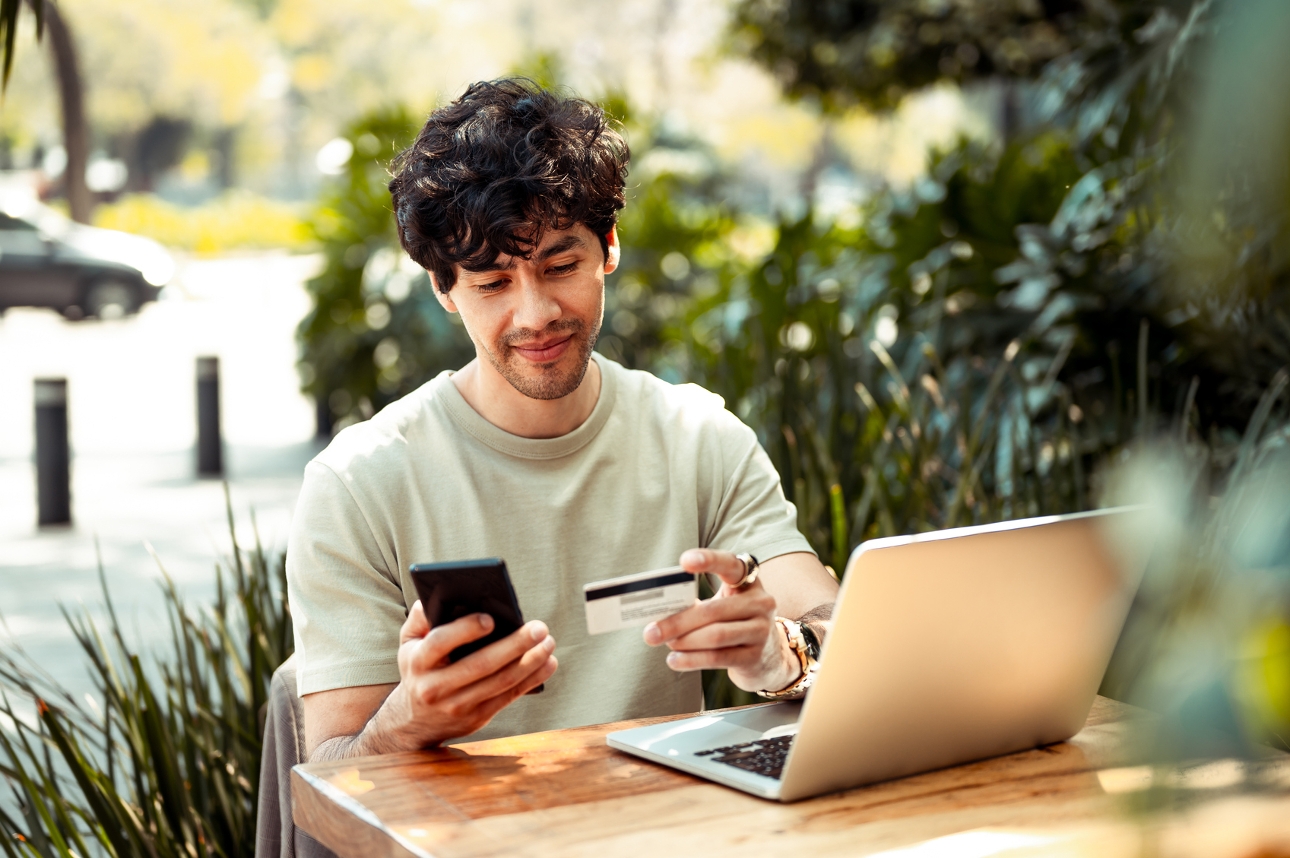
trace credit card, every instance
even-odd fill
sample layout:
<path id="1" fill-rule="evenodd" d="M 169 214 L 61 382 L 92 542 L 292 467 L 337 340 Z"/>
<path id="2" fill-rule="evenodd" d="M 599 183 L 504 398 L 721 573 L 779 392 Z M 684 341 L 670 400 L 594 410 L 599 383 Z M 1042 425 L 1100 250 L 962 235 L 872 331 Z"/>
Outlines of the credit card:
<path id="1" fill-rule="evenodd" d="M 588 633 L 594 635 L 642 625 L 678 612 L 695 604 L 698 598 L 697 577 L 678 566 L 589 583 L 584 588 Z"/>

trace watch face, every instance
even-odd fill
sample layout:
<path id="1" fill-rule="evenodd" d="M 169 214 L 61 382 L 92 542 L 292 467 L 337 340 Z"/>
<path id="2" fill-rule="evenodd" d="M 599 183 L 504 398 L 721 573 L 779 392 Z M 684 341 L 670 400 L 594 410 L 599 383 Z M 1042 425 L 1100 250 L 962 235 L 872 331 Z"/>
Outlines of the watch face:
<path id="1" fill-rule="evenodd" d="M 807 652 L 810 657 L 815 660 L 819 659 L 821 651 L 821 644 L 820 640 L 813 629 L 809 626 L 805 624 L 801 624 L 800 629 L 807 646 Z"/>

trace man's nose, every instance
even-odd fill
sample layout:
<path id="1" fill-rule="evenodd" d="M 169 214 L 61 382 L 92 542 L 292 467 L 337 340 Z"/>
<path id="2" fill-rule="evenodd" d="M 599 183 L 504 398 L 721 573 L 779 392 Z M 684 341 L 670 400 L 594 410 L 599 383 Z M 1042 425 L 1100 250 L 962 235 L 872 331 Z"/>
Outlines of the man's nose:
<path id="1" fill-rule="evenodd" d="M 548 325 L 560 318 L 562 311 L 559 303 L 547 286 L 536 277 L 520 277 L 518 285 L 519 299 L 512 322 L 515 327 L 538 331 L 545 329 Z"/>

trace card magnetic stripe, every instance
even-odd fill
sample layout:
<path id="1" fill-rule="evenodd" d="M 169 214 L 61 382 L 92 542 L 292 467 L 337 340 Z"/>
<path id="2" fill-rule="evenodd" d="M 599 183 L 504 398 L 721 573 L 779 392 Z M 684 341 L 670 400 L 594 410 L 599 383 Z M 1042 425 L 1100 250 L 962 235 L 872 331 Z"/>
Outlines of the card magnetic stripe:
<path id="1" fill-rule="evenodd" d="M 633 592 L 658 588 L 671 585 L 691 582 L 695 580 L 695 575 L 684 572 L 680 572 L 665 576 L 621 584 L 596 590 L 587 591 L 585 595 L 586 601 L 618 596 Z"/>

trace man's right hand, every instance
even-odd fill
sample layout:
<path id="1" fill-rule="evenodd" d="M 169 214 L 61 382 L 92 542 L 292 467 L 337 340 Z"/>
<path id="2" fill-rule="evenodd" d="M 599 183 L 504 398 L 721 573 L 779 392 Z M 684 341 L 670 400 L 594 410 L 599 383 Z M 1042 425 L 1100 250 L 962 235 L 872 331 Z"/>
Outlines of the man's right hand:
<path id="1" fill-rule="evenodd" d="M 431 629 L 426 619 L 420 601 L 416 601 L 401 629 L 398 659 L 401 681 L 388 703 L 402 707 L 403 733 L 411 747 L 428 747 L 450 739 L 468 735 L 484 727 L 499 711 L 551 677 L 559 664 L 554 655 L 555 641 L 542 621 L 532 620 L 510 635 L 455 662 L 448 661 L 448 654 L 458 647 L 488 635 L 495 625 L 488 614 L 474 614 Z"/>
<path id="2" fill-rule="evenodd" d="M 425 748 L 468 735 L 485 726 L 499 711 L 551 677 L 559 665 L 553 654 L 555 643 L 544 623 L 532 620 L 512 634 L 453 663 L 447 657 L 455 648 L 485 636 L 494 628 L 491 616 L 474 614 L 431 629 L 418 600 L 401 628 L 398 658 L 400 681 L 397 685 L 363 686 L 316 693 L 303 696 L 307 751 L 310 760 L 342 758 Z"/>

